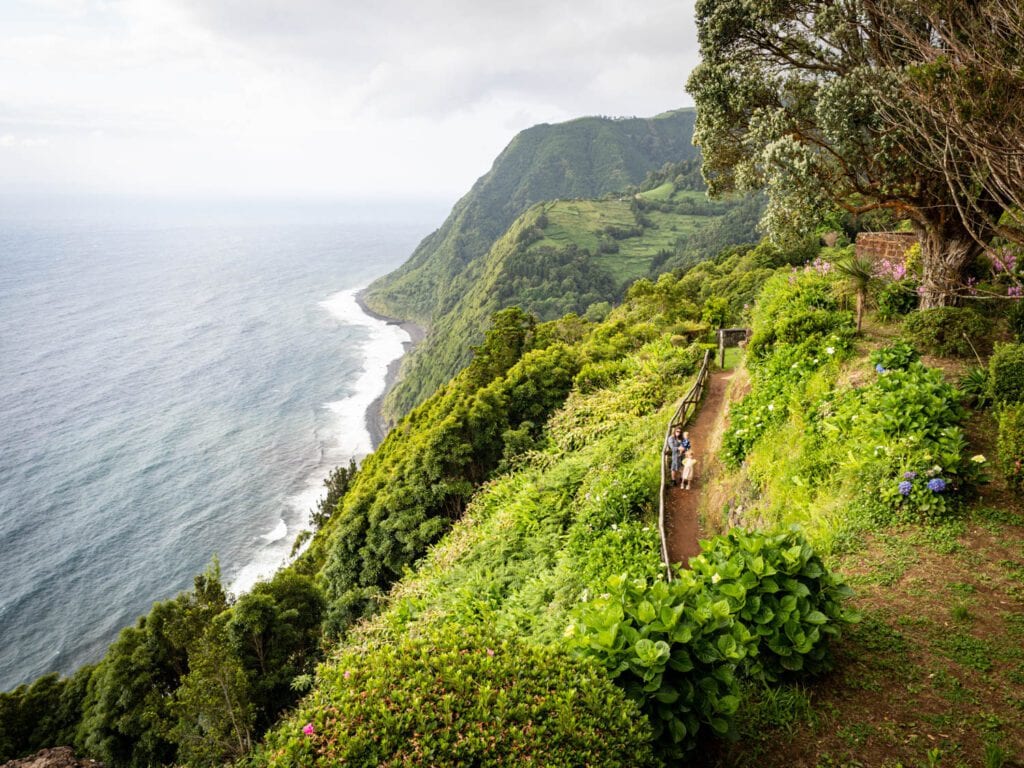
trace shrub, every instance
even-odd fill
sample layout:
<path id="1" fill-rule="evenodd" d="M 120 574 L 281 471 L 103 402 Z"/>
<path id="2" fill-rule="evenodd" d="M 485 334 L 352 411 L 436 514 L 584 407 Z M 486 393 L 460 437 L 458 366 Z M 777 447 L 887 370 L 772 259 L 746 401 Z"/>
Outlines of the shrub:
<path id="1" fill-rule="evenodd" d="M 744 623 L 758 641 L 745 661 L 746 674 L 767 682 L 774 682 L 790 673 L 803 672 L 819 675 L 833 666 L 828 646 L 830 639 L 838 635 L 842 624 L 859 620 L 856 614 L 844 610 L 842 602 L 853 595 L 850 588 L 826 570 L 820 558 L 796 528 L 773 536 L 733 529 L 725 535 L 701 542 L 703 553 L 689 562 L 692 570 L 701 576 L 714 594 L 727 600 L 738 619 Z"/>
<path id="2" fill-rule="evenodd" d="M 940 307 L 916 311 L 904 320 L 904 330 L 913 342 L 920 348 L 934 355 L 967 357 L 972 356 L 976 349 L 980 352 L 988 349 L 987 340 L 988 325 L 982 316 L 972 309 L 959 307 Z"/>
<path id="3" fill-rule="evenodd" d="M 695 746 L 697 733 L 703 725 L 722 735 L 729 732 L 731 719 L 739 705 L 739 686 L 735 673 L 753 640 L 748 629 L 736 619 L 727 600 L 713 595 L 696 575 L 685 570 L 671 583 L 615 576 L 608 580 L 608 594 L 581 605 L 568 635 L 582 653 L 599 661 L 648 716 L 664 752 L 677 755 Z"/>
<path id="4" fill-rule="evenodd" d="M 330 667 L 321 670 L 317 692 L 268 736 L 263 753 L 253 762 L 269 766 L 303 766 L 368 765 L 393 766 L 453 765 L 596 766 L 647 765 L 652 763 L 651 725 L 597 666 L 546 647 L 500 638 L 484 629 L 449 624 L 425 638 L 404 638 L 397 643 L 350 648 L 338 655 Z"/>
<path id="5" fill-rule="evenodd" d="M 879 365 L 884 370 L 906 369 L 920 358 L 916 349 L 906 341 L 899 340 L 888 346 L 872 352 L 869 358 L 872 365 L 876 367 L 876 372 Z"/>
<path id="6" fill-rule="evenodd" d="M 963 401 L 970 406 L 980 409 L 986 408 L 991 401 L 989 378 L 989 373 L 986 368 L 978 367 L 972 367 L 963 377 L 959 383 L 958 388 L 962 395 Z"/>
<path id="7" fill-rule="evenodd" d="M 881 319 L 887 322 L 899 316 L 906 315 L 918 308 L 919 297 L 916 291 L 916 282 L 908 279 L 889 283 L 879 290 L 876 298 L 878 314 Z"/>
<path id="8" fill-rule="evenodd" d="M 996 402 L 1009 403 L 1020 402 L 1024 397 L 1024 344 L 1003 344 L 997 346 L 989 362 L 989 382 L 991 398 Z"/>
<path id="9" fill-rule="evenodd" d="M 1011 487 L 1019 490 L 1024 488 L 1024 404 L 1017 404 L 1004 407 L 1000 413 L 998 439 L 997 445 L 1002 472 L 1007 482 Z"/>

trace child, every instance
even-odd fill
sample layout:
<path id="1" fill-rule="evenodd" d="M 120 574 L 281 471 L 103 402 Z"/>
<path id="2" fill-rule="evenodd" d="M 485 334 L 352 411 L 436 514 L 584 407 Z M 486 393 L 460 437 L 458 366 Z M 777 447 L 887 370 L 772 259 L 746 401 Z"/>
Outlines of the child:
<path id="1" fill-rule="evenodd" d="M 696 460 L 693 456 L 691 451 L 686 451 L 685 456 L 682 462 L 681 481 L 681 487 L 684 489 L 690 489 Z"/>

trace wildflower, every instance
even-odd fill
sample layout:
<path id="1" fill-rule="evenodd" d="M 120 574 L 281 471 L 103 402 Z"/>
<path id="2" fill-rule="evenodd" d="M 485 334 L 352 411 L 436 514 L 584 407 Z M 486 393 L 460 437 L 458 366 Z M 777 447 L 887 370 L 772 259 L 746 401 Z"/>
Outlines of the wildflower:
<path id="1" fill-rule="evenodd" d="M 611 526 L 610 526 L 613 531 L 617 531 L 618 529 L 618 527 L 616 523 L 612 523 Z"/>
<path id="2" fill-rule="evenodd" d="M 826 354 L 830 355 L 834 355 L 835 351 L 835 347 L 830 346 L 825 349 Z"/>
<path id="3" fill-rule="evenodd" d="M 886 372 L 886 370 L 882 364 L 878 363 L 875 367 L 875 371 L 879 374 L 882 374 Z"/>
<path id="4" fill-rule="evenodd" d="M 912 483 L 906 480 L 898 483 L 898 490 L 901 495 L 906 496 L 910 494 L 912 487 Z"/>
<path id="5" fill-rule="evenodd" d="M 308 722 L 302 729 L 303 734 L 307 736 L 313 736 L 315 733 L 315 727 L 312 722 Z"/>
<path id="6" fill-rule="evenodd" d="M 912 471 L 906 471 L 903 476 L 905 480 L 912 480 L 918 477 L 916 472 Z"/>
<path id="7" fill-rule="evenodd" d="M 350 670 L 346 670 L 343 675 L 344 679 L 346 680 L 350 679 L 351 675 L 351 671 Z"/>
<path id="8" fill-rule="evenodd" d="M 774 411 L 774 403 L 769 403 L 767 407 L 767 408 L 769 411 L 770 412 Z"/>
<path id="9" fill-rule="evenodd" d="M 941 478 L 934 478 L 928 481 L 927 487 L 933 492 L 938 493 L 945 491 L 947 487 L 946 482 Z"/>
<path id="10" fill-rule="evenodd" d="M 978 464 L 984 464 L 987 460 L 983 454 L 979 454 L 972 457 L 971 461 Z"/>
<path id="11" fill-rule="evenodd" d="M 721 576 L 720 574 L 716 572 L 712 577 L 712 582 L 713 584 L 717 584 L 721 580 Z"/>
<path id="12" fill-rule="evenodd" d="M 1024 294 L 1024 287 L 1018 285 L 1007 287 L 1007 296 L 1013 298 L 1021 298 Z"/>
<path id="13" fill-rule="evenodd" d="M 495 651 L 490 648 L 486 648 L 486 652 L 489 657 L 493 657 L 495 655 Z"/>

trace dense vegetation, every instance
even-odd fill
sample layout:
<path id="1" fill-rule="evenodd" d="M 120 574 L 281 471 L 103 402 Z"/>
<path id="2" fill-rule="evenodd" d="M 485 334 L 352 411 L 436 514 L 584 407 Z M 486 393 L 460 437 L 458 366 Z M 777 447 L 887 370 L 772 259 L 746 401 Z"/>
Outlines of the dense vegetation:
<path id="1" fill-rule="evenodd" d="M 699 110 L 695 139 L 704 153 L 704 171 L 713 193 L 766 188 L 770 201 L 765 217 L 766 228 L 777 238 L 808 233 L 838 209 L 858 214 L 876 210 L 892 211 L 918 232 L 922 251 L 921 299 L 925 308 L 957 304 L 964 299 L 970 265 L 996 237 L 1022 243 L 1017 208 L 1024 196 L 1017 149 L 1024 125 L 1020 110 L 1020 7 L 1014 3 L 991 0 L 973 4 L 908 2 L 904 0 L 862 0 L 841 4 L 809 0 L 760 4 L 737 0 L 703 0 L 696 5 L 702 60 L 687 83 Z"/>
<path id="2" fill-rule="evenodd" d="M 571 312 L 600 320 L 612 304 L 620 301 L 630 283 L 641 277 L 658 275 L 674 267 L 687 266 L 717 254 L 724 246 L 755 241 L 761 202 L 756 198 L 719 202 L 707 201 L 697 167 L 692 161 L 666 165 L 649 175 L 635 195 L 602 199 L 566 200 L 538 203 L 521 215 L 485 254 L 466 267 L 461 293 L 448 308 L 436 311 L 428 337 L 404 360 L 401 379 L 386 400 L 386 410 L 393 419 L 406 413 L 461 370 L 470 361 L 473 344 L 478 344 L 491 313 L 515 305 L 547 322 Z"/>
<path id="3" fill-rule="evenodd" d="M 496 159 L 492 167 L 455 206 L 441 227 L 422 241 L 405 265 L 371 285 L 365 297 L 372 309 L 429 326 L 436 317 L 451 310 L 474 280 L 465 270 L 484 255 L 522 213 L 536 203 L 548 200 L 597 197 L 641 183 L 648 172 L 697 154 L 690 141 L 695 115 L 691 109 L 668 112 L 650 119 L 582 118 L 558 125 L 540 124 L 518 134 Z"/>

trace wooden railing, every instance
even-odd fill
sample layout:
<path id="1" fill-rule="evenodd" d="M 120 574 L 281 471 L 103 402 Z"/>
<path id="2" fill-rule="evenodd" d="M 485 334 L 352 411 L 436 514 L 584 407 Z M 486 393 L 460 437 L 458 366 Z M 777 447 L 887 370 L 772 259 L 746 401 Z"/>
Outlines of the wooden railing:
<path id="1" fill-rule="evenodd" d="M 684 426 L 692 415 L 702 398 L 712 355 L 711 350 L 707 350 L 704 357 L 695 382 L 678 407 L 670 421 L 660 448 L 661 464 L 661 479 L 659 499 L 659 532 L 661 539 L 662 559 L 666 569 L 667 580 L 671 581 L 673 577 L 669 559 L 665 523 L 666 491 L 668 485 L 667 480 L 670 469 L 670 458 L 666 453 L 669 438 L 676 426 Z"/>

